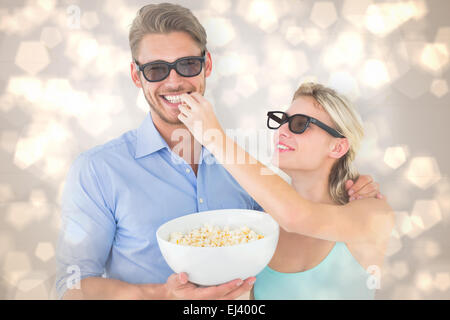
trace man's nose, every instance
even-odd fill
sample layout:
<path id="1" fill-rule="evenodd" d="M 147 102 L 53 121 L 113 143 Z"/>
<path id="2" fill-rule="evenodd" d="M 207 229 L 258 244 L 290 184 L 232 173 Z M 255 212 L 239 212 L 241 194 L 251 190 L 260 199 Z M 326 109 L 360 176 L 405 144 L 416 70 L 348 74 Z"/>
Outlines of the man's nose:
<path id="1" fill-rule="evenodd" d="M 169 74 L 165 80 L 166 83 L 173 84 L 179 84 L 183 81 L 183 77 L 178 74 L 175 69 L 171 69 L 173 70 L 170 70 Z"/>

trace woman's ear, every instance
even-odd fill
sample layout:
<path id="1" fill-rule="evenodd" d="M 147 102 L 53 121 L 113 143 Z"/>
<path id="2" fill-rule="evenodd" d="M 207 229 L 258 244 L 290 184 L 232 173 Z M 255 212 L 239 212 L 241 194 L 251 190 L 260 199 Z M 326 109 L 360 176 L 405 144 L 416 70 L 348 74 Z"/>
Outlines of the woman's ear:
<path id="1" fill-rule="evenodd" d="M 138 88 L 142 88 L 142 84 L 140 80 L 139 73 L 134 62 L 131 62 L 130 67 L 131 77 L 133 82 Z"/>
<path id="2" fill-rule="evenodd" d="M 349 143 L 347 138 L 335 138 L 332 143 L 330 147 L 332 147 L 330 149 L 329 156 L 332 158 L 338 159 L 344 156 L 348 151 L 350 147 Z"/>

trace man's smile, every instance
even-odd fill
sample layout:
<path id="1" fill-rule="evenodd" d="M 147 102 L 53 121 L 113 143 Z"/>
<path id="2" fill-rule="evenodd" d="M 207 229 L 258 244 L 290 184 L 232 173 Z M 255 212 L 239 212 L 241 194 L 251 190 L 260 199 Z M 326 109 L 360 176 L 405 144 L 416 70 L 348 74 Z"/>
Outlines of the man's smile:
<path id="1" fill-rule="evenodd" d="M 183 93 L 187 93 L 189 94 L 193 91 L 187 91 L 185 92 L 180 92 L 175 94 L 173 93 L 168 94 L 164 95 L 159 95 L 165 103 L 167 105 L 170 107 L 174 108 L 178 108 L 178 106 L 181 102 L 181 96 Z"/>

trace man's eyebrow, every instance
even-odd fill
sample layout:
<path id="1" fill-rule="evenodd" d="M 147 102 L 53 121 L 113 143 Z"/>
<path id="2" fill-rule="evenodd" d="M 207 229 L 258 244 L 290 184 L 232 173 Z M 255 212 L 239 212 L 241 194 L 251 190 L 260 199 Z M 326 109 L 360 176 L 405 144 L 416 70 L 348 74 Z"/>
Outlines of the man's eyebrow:
<path id="1" fill-rule="evenodd" d="M 143 63 L 143 66 L 145 64 L 154 63 L 163 62 L 167 62 L 167 61 L 159 59 L 157 60 L 153 60 Z"/>
<path id="2" fill-rule="evenodd" d="M 204 56 L 204 52 L 201 52 L 200 55 L 189 55 L 181 57 L 178 58 L 171 62 L 164 60 L 161 59 L 149 61 L 144 63 L 142 63 L 142 65 L 150 63 L 157 62 L 172 63 L 180 59 L 188 57 L 202 57 Z"/>

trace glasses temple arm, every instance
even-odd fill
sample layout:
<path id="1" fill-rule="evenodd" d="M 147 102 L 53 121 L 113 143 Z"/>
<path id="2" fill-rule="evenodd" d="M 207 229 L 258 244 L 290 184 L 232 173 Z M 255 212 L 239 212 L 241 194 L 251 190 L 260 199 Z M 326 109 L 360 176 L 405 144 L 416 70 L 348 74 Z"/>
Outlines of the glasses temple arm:
<path id="1" fill-rule="evenodd" d="M 318 126 L 333 136 L 339 138 L 346 138 L 336 130 L 330 127 L 318 120 L 313 118 L 311 118 L 310 121 Z"/>

